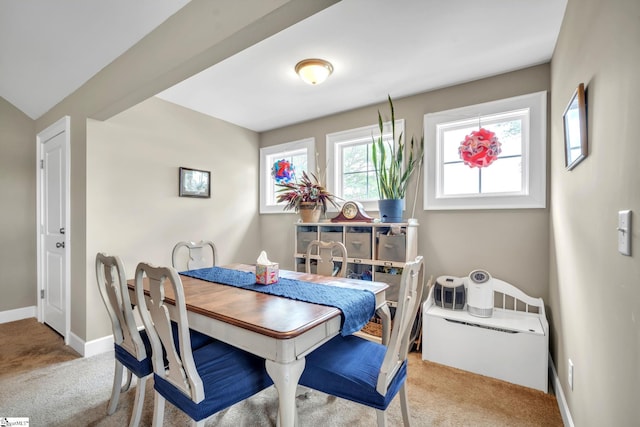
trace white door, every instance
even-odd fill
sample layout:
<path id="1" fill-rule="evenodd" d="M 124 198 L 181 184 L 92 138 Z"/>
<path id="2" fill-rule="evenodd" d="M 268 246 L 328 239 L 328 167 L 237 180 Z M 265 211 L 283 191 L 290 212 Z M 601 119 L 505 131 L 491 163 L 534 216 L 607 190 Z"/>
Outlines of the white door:
<path id="1" fill-rule="evenodd" d="M 68 270 L 67 258 L 68 254 L 67 223 L 67 156 L 68 130 L 66 126 L 61 128 L 54 125 L 39 135 L 40 149 L 40 229 L 40 273 L 39 277 L 40 303 L 42 320 L 62 335 L 68 342 L 68 319 L 69 301 Z"/>

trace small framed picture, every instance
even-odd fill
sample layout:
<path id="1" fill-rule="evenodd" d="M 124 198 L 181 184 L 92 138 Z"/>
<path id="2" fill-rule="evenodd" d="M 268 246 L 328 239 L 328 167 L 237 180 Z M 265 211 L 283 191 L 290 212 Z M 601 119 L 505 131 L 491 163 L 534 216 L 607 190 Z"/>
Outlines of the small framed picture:
<path id="1" fill-rule="evenodd" d="M 199 170 L 190 168 L 180 167 L 179 170 L 179 197 L 187 197 L 210 198 L 210 171 Z"/>
<path id="2" fill-rule="evenodd" d="M 573 94 L 563 114 L 565 153 L 565 165 L 567 170 L 571 170 L 581 162 L 588 155 L 587 136 L 587 119 L 585 91 L 584 84 L 580 83 L 578 87 Z"/>

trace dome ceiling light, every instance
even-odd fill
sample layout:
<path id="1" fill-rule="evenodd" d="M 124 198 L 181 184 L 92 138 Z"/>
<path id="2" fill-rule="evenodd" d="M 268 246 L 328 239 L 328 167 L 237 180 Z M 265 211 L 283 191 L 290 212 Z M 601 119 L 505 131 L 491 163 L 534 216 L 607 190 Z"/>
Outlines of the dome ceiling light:
<path id="1" fill-rule="evenodd" d="M 333 67 L 332 64 L 325 60 L 321 59 L 304 59 L 296 64 L 295 69 L 296 72 L 304 82 L 313 85 L 319 84 L 326 80 L 333 71 Z"/>

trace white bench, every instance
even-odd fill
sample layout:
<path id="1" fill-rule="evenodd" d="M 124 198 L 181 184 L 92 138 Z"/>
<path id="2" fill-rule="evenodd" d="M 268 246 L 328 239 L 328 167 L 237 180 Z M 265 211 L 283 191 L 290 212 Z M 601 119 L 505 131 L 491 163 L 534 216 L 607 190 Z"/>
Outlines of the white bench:
<path id="1" fill-rule="evenodd" d="M 492 317 L 483 318 L 470 315 L 466 309 L 460 310 L 447 309 L 435 305 L 432 286 L 423 307 L 423 324 L 422 359 L 427 360 L 547 392 L 548 388 L 548 350 L 549 330 L 543 299 L 530 297 L 514 286 L 501 280 L 493 278 L 495 306 Z"/>

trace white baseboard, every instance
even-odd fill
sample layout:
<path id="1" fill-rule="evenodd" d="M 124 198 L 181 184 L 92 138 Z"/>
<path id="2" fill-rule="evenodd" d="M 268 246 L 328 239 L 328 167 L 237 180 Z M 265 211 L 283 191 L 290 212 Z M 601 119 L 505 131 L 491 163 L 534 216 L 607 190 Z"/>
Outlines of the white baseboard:
<path id="1" fill-rule="evenodd" d="M 101 338 L 90 341 L 85 344 L 85 352 L 84 357 L 90 357 L 99 354 L 114 350 L 114 342 L 113 335 L 109 335 Z"/>
<path id="2" fill-rule="evenodd" d="M 113 335 L 111 335 L 86 342 L 72 332 L 71 331 L 69 339 L 69 345 L 76 351 L 84 357 L 89 357 L 109 351 L 113 350 Z"/>
<path id="3" fill-rule="evenodd" d="M 549 365 L 551 372 L 552 386 L 554 390 L 558 404 L 559 409 L 562 417 L 564 426 L 570 427 L 574 427 L 574 423 L 563 391 L 560 379 L 558 377 L 553 361 L 549 355 Z"/>
<path id="4" fill-rule="evenodd" d="M 5 323 L 24 319 L 29 318 L 36 317 L 36 306 L 31 306 L 17 309 L 2 311 L 0 313 L 0 323 Z"/>
<path id="5" fill-rule="evenodd" d="M 81 355 L 84 356 L 85 349 L 85 345 L 84 340 L 81 339 L 76 335 L 72 332 L 70 332 L 68 339 L 68 345 Z"/>

